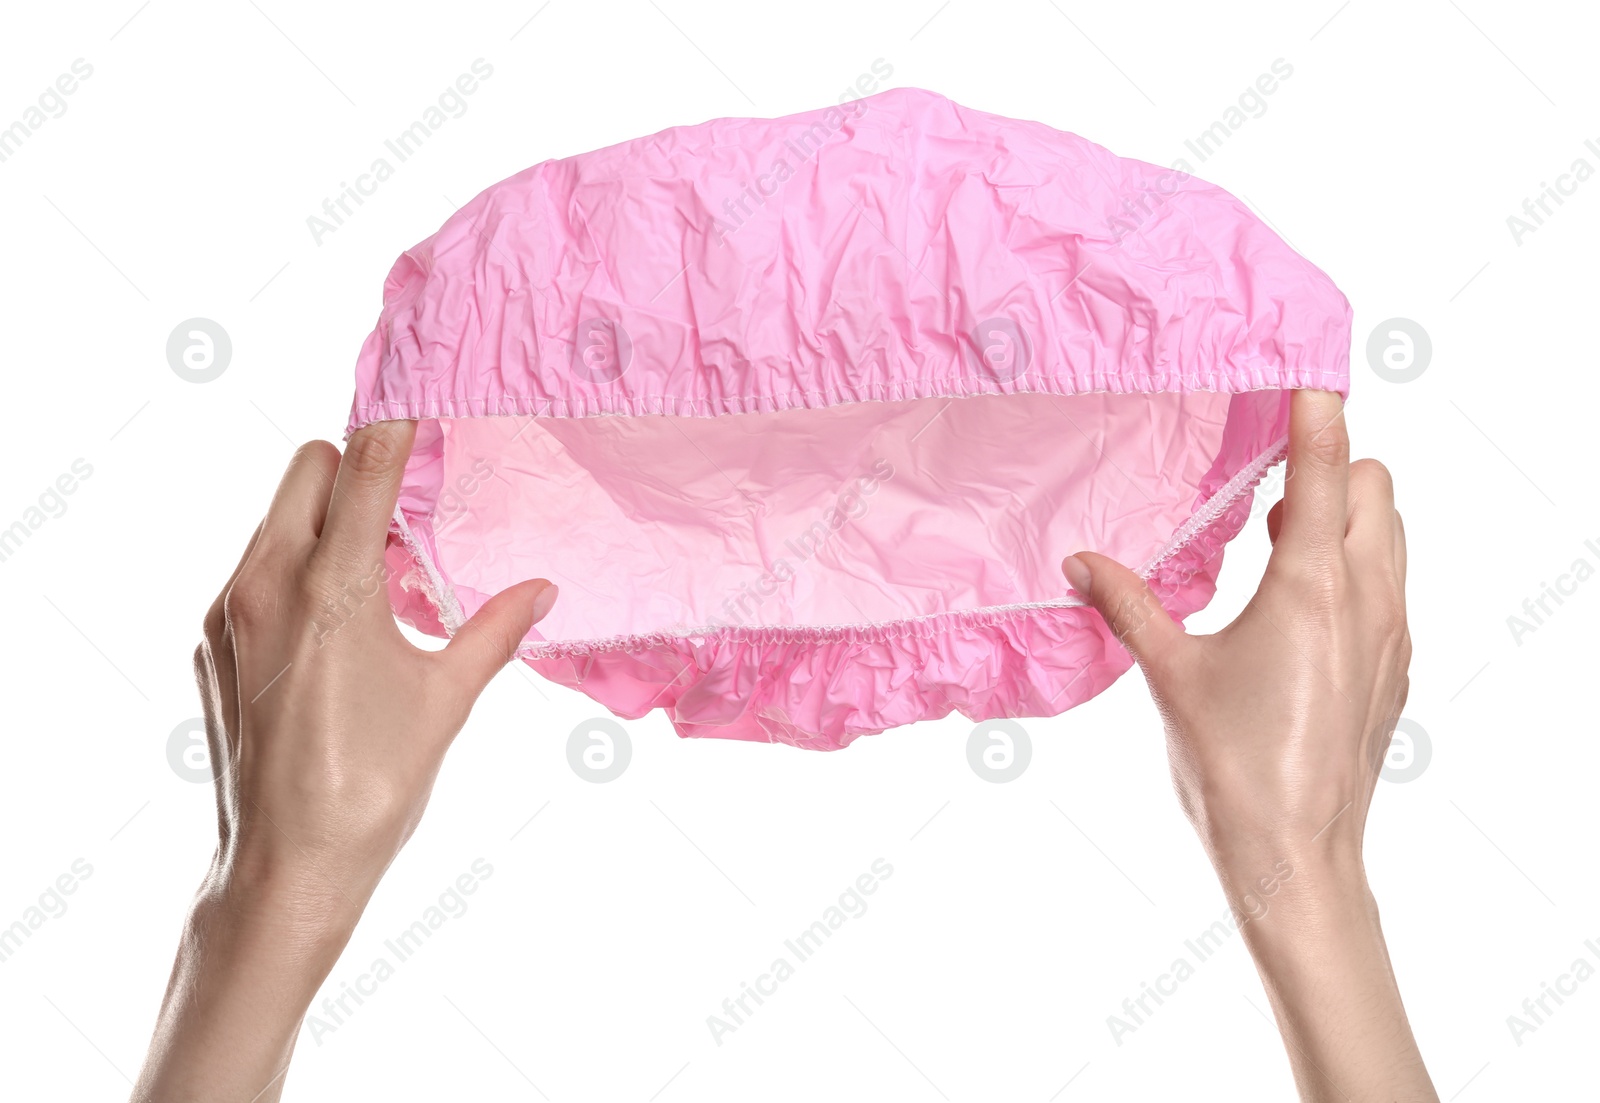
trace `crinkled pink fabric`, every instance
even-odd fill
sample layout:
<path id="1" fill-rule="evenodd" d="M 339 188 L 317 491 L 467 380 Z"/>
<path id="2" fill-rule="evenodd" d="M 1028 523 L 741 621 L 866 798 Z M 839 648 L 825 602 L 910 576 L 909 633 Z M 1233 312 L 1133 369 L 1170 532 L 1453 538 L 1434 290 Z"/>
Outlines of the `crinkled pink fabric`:
<path id="1" fill-rule="evenodd" d="M 1180 620 L 1210 600 L 1224 546 L 1249 516 L 1254 486 L 1283 454 L 1289 389 L 1348 391 L 1349 305 L 1331 282 L 1226 192 L 1182 174 L 1124 158 L 1049 126 L 972 111 L 926 91 L 900 90 L 779 120 L 722 119 L 535 166 L 484 191 L 392 267 L 379 323 L 361 350 L 350 430 L 383 419 L 419 419 L 389 548 L 390 595 L 398 617 L 430 633 L 452 634 L 500 588 L 541 575 L 562 587 L 556 609 L 523 641 L 522 659 L 629 719 L 661 707 L 680 733 L 839 748 L 860 735 L 958 711 L 973 719 L 1054 715 L 1099 693 L 1131 665 L 1127 653 L 1060 576 L 1063 555 L 1097 549 L 1139 570 Z"/>

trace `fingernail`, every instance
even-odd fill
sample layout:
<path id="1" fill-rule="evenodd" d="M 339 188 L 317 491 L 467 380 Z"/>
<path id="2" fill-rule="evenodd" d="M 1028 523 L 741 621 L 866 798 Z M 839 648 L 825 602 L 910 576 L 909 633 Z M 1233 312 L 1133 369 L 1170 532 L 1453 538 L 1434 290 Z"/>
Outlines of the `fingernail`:
<path id="1" fill-rule="evenodd" d="M 537 622 L 543 619 L 553 607 L 559 592 L 558 587 L 554 584 L 546 581 L 543 588 L 534 599 L 533 606 L 533 621 Z"/>
<path id="2" fill-rule="evenodd" d="M 1088 596 L 1092 580 L 1091 572 L 1086 562 L 1081 559 L 1075 554 L 1066 558 L 1063 562 L 1062 567 L 1064 574 L 1074 590 L 1084 597 Z"/>

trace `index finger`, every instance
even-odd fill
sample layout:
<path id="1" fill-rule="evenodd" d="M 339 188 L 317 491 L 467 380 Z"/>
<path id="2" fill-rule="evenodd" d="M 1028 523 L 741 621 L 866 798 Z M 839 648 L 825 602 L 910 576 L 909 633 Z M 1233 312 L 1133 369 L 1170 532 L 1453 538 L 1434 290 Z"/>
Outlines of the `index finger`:
<path id="1" fill-rule="evenodd" d="M 382 557 L 405 466 L 415 437 L 415 421 L 383 421 L 358 429 L 348 441 L 337 471 L 318 547 L 341 552 L 357 562 L 370 562 Z"/>
<path id="2" fill-rule="evenodd" d="M 1276 548 L 1292 547 L 1304 551 L 1328 551 L 1342 547 L 1347 525 L 1349 444 L 1341 397 L 1334 392 L 1298 390 L 1291 394 L 1288 458 L 1290 469 L 1285 484 L 1281 528 Z"/>

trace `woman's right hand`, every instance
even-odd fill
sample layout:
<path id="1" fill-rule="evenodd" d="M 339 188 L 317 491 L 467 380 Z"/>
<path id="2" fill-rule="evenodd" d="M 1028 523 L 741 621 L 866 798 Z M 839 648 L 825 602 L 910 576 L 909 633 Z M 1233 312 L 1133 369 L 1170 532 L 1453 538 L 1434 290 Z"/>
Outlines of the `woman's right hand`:
<path id="1" fill-rule="evenodd" d="M 1140 665 L 1165 723 L 1172 774 L 1179 797 L 1225 887 L 1278 1014 L 1304 1099 L 1436 1099 L 1400 1003 L 1361 858 L 1364 826 L 1383 759 L 1407 695 L 1411 644 L 1405 606 L 1406 543 L 1388 471 L 1375 460 L 1348 461 L 1349 444 L 1339 395 L 1299 390 L 1292 396 L 1286 497 L 1267 517 L 1273 550 L 1260 587 L 1239 617 L 1214 635 L 1190 635 L 1168 615 L 1141 577 L 1107 557 L 1087 552 L 1068 557 L 1062 568 L 1073 588 L 1100 612 Z"/>

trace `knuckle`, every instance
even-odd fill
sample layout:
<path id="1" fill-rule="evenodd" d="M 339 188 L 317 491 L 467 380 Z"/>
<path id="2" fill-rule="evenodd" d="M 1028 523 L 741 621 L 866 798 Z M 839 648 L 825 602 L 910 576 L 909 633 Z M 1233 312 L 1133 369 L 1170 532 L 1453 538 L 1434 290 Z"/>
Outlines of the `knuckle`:
<path id="1" fill-rule="evenodd" d="M 329 458 L 337 459 L 339 452 L 337 446 L 328 441 L 320 439 L 305 442 L 298 446 L 294 454 L 294 459 L 312 461 Z"/>
<path id="2" fill-rule="evenodd" d="M 1397 593 L 1386 588 L 1370 605 L 1368 611 L 1369 623 L 1384 641 L 1395 645 L 1399 648 L 1409 648 L 1409 634 L 1405 606 Z"/>
<path id="3" fill-rule="evenodd" d="M 1344 594 L 1344 581 L 1332 555 L 1322 555 L 1312 551 L 1284 564 L 1278 571 L 1287 592 L 1295 594 L 1308 609 L 1328 614 L 1342 602 Z"/>
<path id="4" fill-rule="evenodd" d="M 1400 640 L 1404 636 L 1406 629 L 1405 614 L 1399 603 L 1392 600 L 1384 600 L 1379 602 L 1372 616 L 1373 623 L 1385 638 Z"/>
<path id="5" fill-rule="evenodd" d="M 326 632 L 350 621 L 370 605 L 386 607 L 390 572 L 387 562 L 381 556 L 375 561 L 368 560 L 349 550 L 331 546 L 318 548 L 312 557 L 303 580 L 304 600 L 320 630 Z"/>
<path id="6" fill-rule="evenodd" d="M 327 557 L 319 554 L 313 557 L 303 580 L 302 597 L 303 604 L 312 614 L 314 618 L 321 618 L 337 605 L 338 597 L 343 588 L 343 579 L 347 576 L 329 565 Z"/>
<path id="7" fill-rule="evenodd" d="M 1324 616 L 1331 616 L 1344 602 L 1344 589 L 1339 580 L 1327 571 L 1314 571 L 1309 573 L 1300 580 L 1299 587 L 1307 604 Z"/>
<path id="8" fill-rule="evenodd" d="M 358 431 L 347 443 L 342 463 L 350 466 L 355 474 L 367 477 L 377 476 L 397 466 L 404 458 L 404 450 L 394 433 L 385 430 L 384 426 L 380 425 Z"/>
<path id="9" fill-rule="evenodd" d="M 308 465 L 331 477 L 332 473 L 337 470 L 340 460 L 340 453 L 338 447 L 325 440 L 318 439 L 303 443 L 296 450 L 291 461 L 291 466 Z"/>
<path id="10" fill-rule="evenodd" d="M 230 628 L 245 627 L 259 624 L 271 615 L 275 599 L 270 588 L 262 585 L 247 572 L 243 572 L 234 582 L 223 599 L 223 610 L 226 625 Z"/>
<path id="11" fill-rule="evenodd" d="M 1322 465 L 1335 466 L 1348 463 L 1350 445 L 1342 425 L 1330 425 L 1310 436 L 1305 445 L 1306 454 L 1312 461 Z"/>
<path id="12" fill-rule="evenodd" d="M 1363 458 L 1353 462 L 1350 466 L 1351 479 L 1375 490 L 1384 490 L 1392 493 L 1394 483 L 1392 474 L 1382 462 L 1373 458 Z"/>
<path id="13" fill-rule="evenodd" d="M 308 561 L 305 582 L 313 597 L 344 591 L 364 582 L 371 576 L 383 570 L 384 560 L 381 552 L 374 562 L 365 552 L 340 543 L 323 542 L 314 549 Z"/>
<path id="14" fill-rule="evenodd" d="M 220 594 L 211 604 L 202 620 L 202 638 L 207 641 L 220 641 L 226 629 L 225 594 Z"/>

